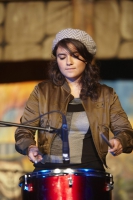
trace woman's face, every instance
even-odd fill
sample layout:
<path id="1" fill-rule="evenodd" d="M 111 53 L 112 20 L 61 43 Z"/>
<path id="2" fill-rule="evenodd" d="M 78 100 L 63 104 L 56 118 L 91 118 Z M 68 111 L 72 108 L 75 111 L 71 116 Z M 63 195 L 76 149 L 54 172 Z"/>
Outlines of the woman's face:
<path id="1" fill-rule="evenodd" d="M 68 44 L 68 46 L 72 53 L 71 53 L 67 50 L 60 46 L 57 49 L 56 53 L 58 66 L 60 70 L 60 71 L 65 77 L 69 82 L 74 81 L 80 78 L 85 69 L 86 64 L 85 60 L 78 52 L 74 45 L 70 44 Z"/>

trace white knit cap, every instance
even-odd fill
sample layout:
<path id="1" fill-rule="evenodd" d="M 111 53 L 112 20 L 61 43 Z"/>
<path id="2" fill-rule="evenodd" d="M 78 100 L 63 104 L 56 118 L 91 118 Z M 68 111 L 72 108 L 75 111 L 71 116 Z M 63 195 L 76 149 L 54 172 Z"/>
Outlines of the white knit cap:
<path id="1" fill-rule="evenodd" d="M 52 49 L 53 51 L 57 43 L 63 39 L 68 38 L 75 39 L 79 41 L 85 45 L 89 53 L 92 53 L 90 54 L 95 55 L 96 53 L 96 44 L 90 35 L 84 31 L 77 29 L 68 28 L 63 30 L 62 30 L 56 34 L 56 36 L 54 40 L 53 41 Z"/>

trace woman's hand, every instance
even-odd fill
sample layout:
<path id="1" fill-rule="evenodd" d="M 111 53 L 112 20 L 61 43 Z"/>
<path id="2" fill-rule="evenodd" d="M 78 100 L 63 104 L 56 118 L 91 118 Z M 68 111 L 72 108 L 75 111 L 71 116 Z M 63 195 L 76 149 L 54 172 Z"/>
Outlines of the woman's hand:
<path id="1" fill-rule="evenodd" d="M 116 156 L 120 155 L 123 151 L 123 149 L 121 143 L 118 139 L 112 139 L 109 141 L 112 147 L 112 148 L 109 149 L 109 152 L 113 154 L 112 155 Z"/>
<path id="2" fill-rule="evenodd" d="M 30 161 L 34 163 L 37 163 L 41 161 L 42 160 L 42 156 L 40 152 L 39 151 L 38 147 L 34 145 L 30 145 L 32 146 L 29 146 L 28 150 L 28 154 L 27 154 L 29 158 Z"/>

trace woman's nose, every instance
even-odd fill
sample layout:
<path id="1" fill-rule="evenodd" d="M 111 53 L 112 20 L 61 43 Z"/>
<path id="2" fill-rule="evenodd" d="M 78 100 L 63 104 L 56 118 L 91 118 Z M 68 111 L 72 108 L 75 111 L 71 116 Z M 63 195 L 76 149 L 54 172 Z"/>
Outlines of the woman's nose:
<path id="1" fill-rule="evenodd" d="M 71 56 L 69 55 L 68 54 L 66 61 L 66 65 L 69 66 L 73 64 L 73 61 Z"/>

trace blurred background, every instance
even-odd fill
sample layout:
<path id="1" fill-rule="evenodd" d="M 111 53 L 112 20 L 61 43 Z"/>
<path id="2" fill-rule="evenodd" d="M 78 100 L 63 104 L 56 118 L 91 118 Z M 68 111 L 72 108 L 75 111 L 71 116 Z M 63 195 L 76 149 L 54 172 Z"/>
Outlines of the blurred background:
<path id="1" fill-rule="evenodd" d="M 26 102 L 35 85 L 42 80 L 48 78 L 48 64 L 51 59 L 51 48 L 54 37 L 57 32 L 65 28 L 77 28 L 82 29 L 90 34 L 97 44 L 97 53 L 95 59 L 99 66 L 101 71 L 102 82 L 114 88 L 119 96 L 122 105 L 127 114 L 133 127 L 133 50 L 133 1 L 125 0 L 42 0 L 44 1 L 34 0 L 10 0 L 0 1 L 0 121 L 6 121 L 15 123 L 19 123 Z M 15 151 L 14 146 L 14 135 L 15 127 L 0 127 L 0 200 L 21 200 L 19 181 L 19 177 L 33 170 L 33 166 L 28 160 L 26 156 L 22 156 Z M 109 168 L 107 171 L 113 175 L 114 179 L 113 200 L 126 200 L 133 199 L 133 153 L 129 154 L 123 154 L 115 158 L 109 154 L 107 160 Z M 110 132 L 110 137 L 112 136 Z"/>

